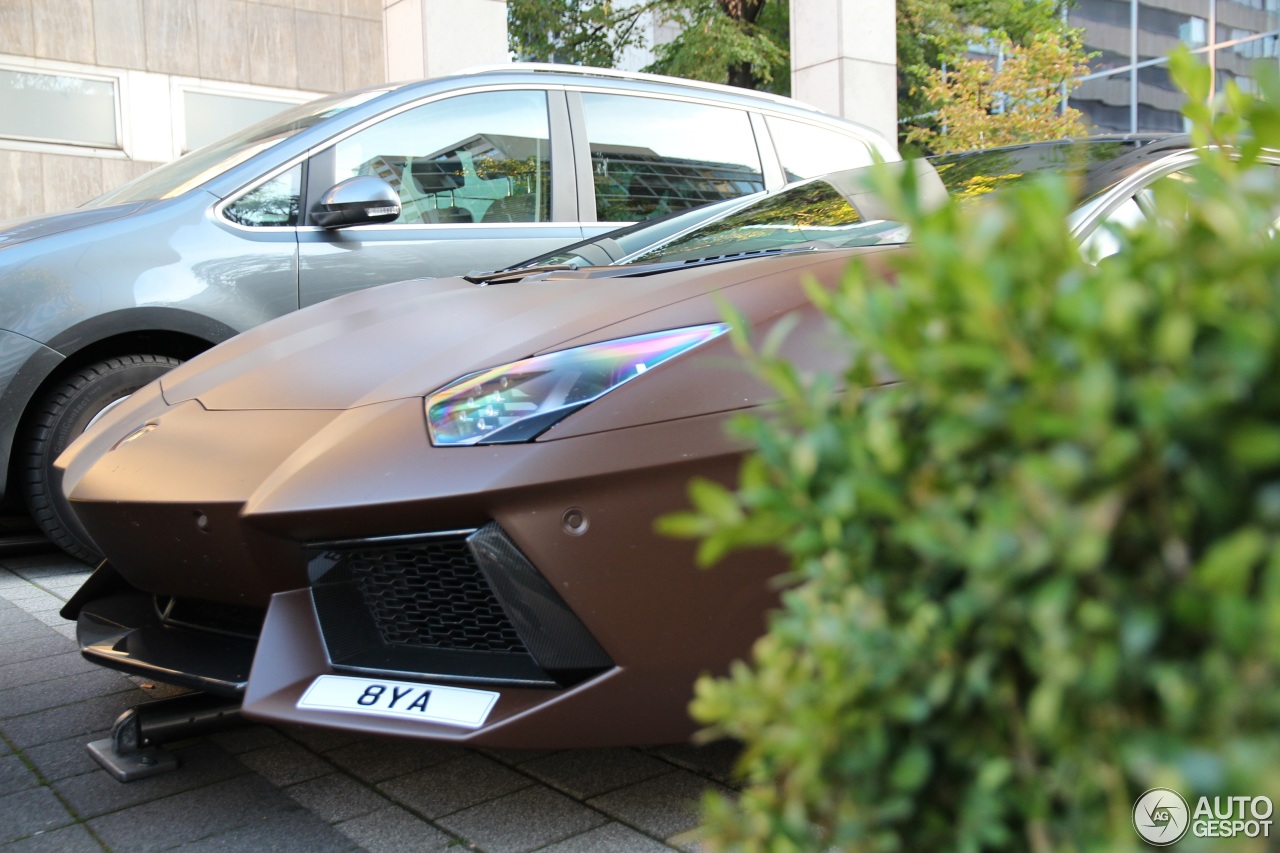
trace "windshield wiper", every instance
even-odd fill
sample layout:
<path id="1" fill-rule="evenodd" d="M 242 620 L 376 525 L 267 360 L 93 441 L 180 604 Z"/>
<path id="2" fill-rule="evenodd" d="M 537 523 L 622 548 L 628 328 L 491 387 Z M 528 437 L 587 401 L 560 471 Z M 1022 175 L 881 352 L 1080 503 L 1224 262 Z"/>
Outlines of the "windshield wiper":
<path id="1" fill-rule="evenodd" d="M 620 270 L 631 270 L 628 275 L 637 276 L 646 275 L 684 268 L 716 264 L 763 257 L 815 251 L 814 246 L 795 246 L 777 248 L 761 249 L 672 261 L 657 260 L 649 263 L 617 265 Z"/>
<path id="2" fill-rule="evenodd" d="M 815 251 L 814 246 L 787 247 L 751 250 L 675 261 L 657 261 L 640 264 L 613 264 L 601 266 L 584 266 L 576 264 L 538 265 L 487 272 L 474 272 L 461 277 L 465 280 L 482 286 L 514 282 L 530 276 L 543 273 L 588 270 L 586 278 L 638 277 L 693 266 L 709 265 L 768 256 Z"/>
<path id="3" fill-rule="evenodd" d="M 463 279 L 472 283 L 483 285 L 511 281 L 515 281 L 528 276 L 546 272 L 577 270 L 580 266 L 573 264 L 557 264 L 555 265 L 541 265 L 518 268 L 510 268 L 489 272 L 473 272 L 463 276 Z"/>
<path id="4" fill-rule="evenodd" d="M 814 251 L 815 246 L 790 246 L 782 247 L 750 250 L 696 258 L 672 263 L 677 263 L 681 265 L 687 265 L 718 262 L 723 261 L 742 259 L 767 255 L 785 254 Z"/>

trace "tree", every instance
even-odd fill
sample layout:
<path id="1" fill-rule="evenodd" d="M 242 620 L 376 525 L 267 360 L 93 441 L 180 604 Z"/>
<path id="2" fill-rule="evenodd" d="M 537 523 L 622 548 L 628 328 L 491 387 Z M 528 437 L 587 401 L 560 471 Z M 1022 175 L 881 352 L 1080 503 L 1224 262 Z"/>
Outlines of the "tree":
<path id="1" fill-rule="evenodd" d="M 617 66 L 625 49 L 642 43 L 643 33 L 637 28 L 643 13 L 650 4 L 642 3 L 630 6 L 616 4 L 610 0 L 507 0 L 509 49 L 519 60 L 549 62 L 610 68 Z"/>
<path id="2" fill-rule="evenodd" d="M 936 108 L 931 122 L 909 129 L 907 142 L 921 142 L 935 154 L 1077 136 L 1087 133 L 1080 111 L 1064 106 L 1064 96 L 1078 84 L 1075 80 L 1089 70 L 1077 31 L 1064 30 L 1036 33 L 1025 45 L 1016 45 L 1003 33 L 989 43 L 1002 61 L 996 63 L 987 59 L 956 58 L 948 69 L 931 69 L 925 77 L 924 95 Z"/>
<path id="3" fill-rule="evenodd" d="M 789 90 L 789 57 L 784 38 L 779 38 L 778 25 L 786 27 L 785 0 L 775 0 L 771 7 L 763 0 L 664 0 L 660 13 L 668 20 L 682 24 L 681 33 L 672 41 L 657 47 L 655 62 L 646 69 L 658 73 L 722 83 L 753 89 L 769 88 L 784 75 Z M 765 15 L 766 7 L 781 10 L 781 15 Z M 765 21 L 772 22 L 773 30 L 764 25 Z"/>
<path id="4" fill-rule="evenodd" d="M 682 30 L 672 42 L 657 46 L 655 60 L 645 71 L 751 88 L 776 90 L 789 88 L 788 54 L 786 49 L 788 20 L 786 0 L 644 0 L 628 6 L 605 0 L 508 0 L 508 28 L 511 51 L 522 60 L 549 61 L 614 68 L 628 47 L 640 45 L 645 40 L 639 24 L 650 16 L 679 24 Z"/>
<path id="5" fill-rule="evenodd" d="M 1037 33 L 1055 31 L 1062 28 L 1063 0 L 897 0 L 897 45 L 899 118 L 919 124 L 933 108 L 925 94 L 928 75 L 946 61 L 962 55 L 976 33 L 1004 33 L 1014 44 L 1023 44 Z"/>
<path id="6" fill-rule="evenodd" d="M 699 682 L 693 712 L 700 721 L 744 741 L 745 789 L 736 801 L 712 796 L 705 811 L 711 848 L 745 851 L 1147 851 L 1132 823 L 1137 796 L 1152 787 L 1172 787 L 1188 799 L 1274 791 L 1280 783 L 1280 242 L 1275 238 L 1275 167 L 1257 164 L 1262 146 L 1280 146 L 1280 72 L 1259 63 L 1260 101 L 1228 84 L 1228 113 L 1208 114 L 1209 71 L 1183 51 L 1169 66 L 1188 96 L 1199 165 L 1153 187 L 1153 221 L 1114 233 L 1122 250 L 1096 264 L 1081 256 L 1066 224 L 1074 197 L 1061 177 L 1028 182 L 976 204 L 924 212 L 902 203 L 917 249 L 894 256 L 891 281 L 856 263 L 835 290 L 813 289 L 815 300 L 847 340 L 848 366 L 840 377 L 805 377 L 766 350 L 754 358 L 781 400 L 771 417 L 743 417 L 737 430 L 753 447 L 734 490 L 705 481 L 690 489 L 695 511 L 664 520 L 667 531 L 702 538 L 700 554 L 771 543 L 790 556 L 789 589 L 748 663 Z M 1217 850 L 1228 845 L 1191 831 L 1178 849 Z M 910 200 L 910 187 L 881 177 L 881 192 Z M 1229 841 L 1240 850 L 1265 851 L 1271 838 Z"/>

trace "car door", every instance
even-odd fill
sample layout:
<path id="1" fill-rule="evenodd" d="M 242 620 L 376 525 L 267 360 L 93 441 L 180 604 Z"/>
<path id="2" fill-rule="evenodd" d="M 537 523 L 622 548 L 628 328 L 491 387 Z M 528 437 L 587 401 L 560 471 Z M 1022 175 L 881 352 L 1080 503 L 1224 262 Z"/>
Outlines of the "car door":
<path id="1" fill-rule="evenodd" d="M 401 215 L 392 223 L 327 230 L 306 223 L 299 230 L 299 303 L 303 307 L 353 290 L 404 279 L 464 274 L 472 270 L 494 270 L 581 239 L 564 91 L 525 87 L 492 88 L 457 93 L 404 107 L 358 128 L 312 155 L 310 162 L 309 197 L 317 199 L 326 187 L 358 175 L 375 175 L 390 184 L 400 197 Z"/>

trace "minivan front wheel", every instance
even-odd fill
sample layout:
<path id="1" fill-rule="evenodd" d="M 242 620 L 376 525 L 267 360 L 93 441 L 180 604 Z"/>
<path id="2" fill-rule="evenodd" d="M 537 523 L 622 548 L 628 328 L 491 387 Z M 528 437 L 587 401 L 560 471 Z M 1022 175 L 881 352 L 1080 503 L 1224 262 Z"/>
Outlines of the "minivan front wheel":
<path id="1" fill-rule="evenodd" d="M 24 487 L 30 513 L 37 524 L 53 543 L 72 556 L 86 563 L 96 563 L 101 557 L 92 540 L 71 511 L 69 504 L 53 477 L 53 464 L 62 451 L 96 419 L 135 391 L 181 364 L 180 360 L 164 355 L 136 354 L 109 358 L 86 366 L 66 376 L 40 399 L 34 409 L 23 442 Z"/>

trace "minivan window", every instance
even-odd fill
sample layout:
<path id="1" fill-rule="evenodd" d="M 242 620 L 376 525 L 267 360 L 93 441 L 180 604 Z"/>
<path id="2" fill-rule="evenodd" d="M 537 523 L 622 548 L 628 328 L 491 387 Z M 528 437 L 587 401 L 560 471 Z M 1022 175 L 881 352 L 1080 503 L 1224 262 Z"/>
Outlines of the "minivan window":
<path id="1" fill-rule="evenodd" d="M 762 169 L 748 115 L 744 110 L 663 99 L 583 92 L 582 98 L 594 178 L 597 221 L 624 222 L 654 218 L 714 201 L 738 197 L 765 189 Z"/>
<path id="2" fill-rule="evenodd" d="M 257 154 L 335 115 L 381 95 L 386 90 L 376 89 L 321 98 L 282 112 L 249 127 L 225 139 L 199 149 L 146 173 L 116 189 L 87 203 L 84 207 L 99 207 L 123 203 L 175 197 L 220 175 Z"/>
<path id="3" fill-rule="evenodd" d="M 231 221 L 241 225 L 253 227 L 282 227 L 297 226 L 299 217 L 299 202 L 302 167 L 300 163 L 256 188 L 225 207 L 222 214 Z"/>
<path id="4" fill-rule="evenodd" d="M 869 148 L 859 140 L 833 130 L 806 123 L 768 116 L 766 121 L 788 182 L 796 181 L 834 172 L 871 165 L 872 158 Z"/>
<path id="5" fill-rule="evenodd" d="M 550 220 L 550 141 L 546 92 L 531 90 L 513 90 L 462 95 L 429 103 L 394 116 L 340 141 L 335 148 L 336 180 L 372 174 L 388 182 L 401 198 L 401 215 L 393 224 L 431 224 L 544 222 Z"/>

